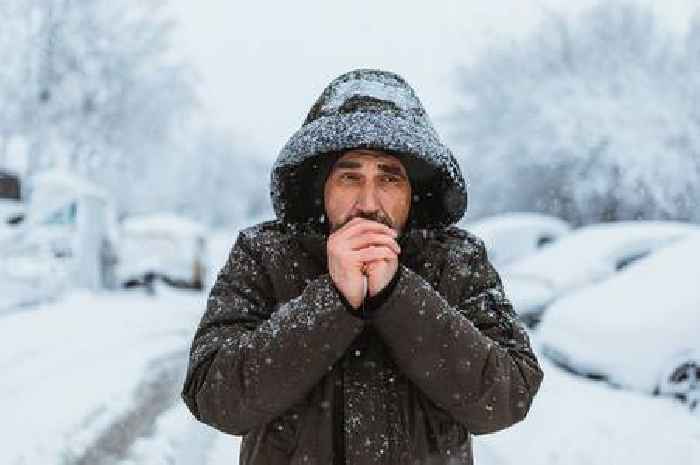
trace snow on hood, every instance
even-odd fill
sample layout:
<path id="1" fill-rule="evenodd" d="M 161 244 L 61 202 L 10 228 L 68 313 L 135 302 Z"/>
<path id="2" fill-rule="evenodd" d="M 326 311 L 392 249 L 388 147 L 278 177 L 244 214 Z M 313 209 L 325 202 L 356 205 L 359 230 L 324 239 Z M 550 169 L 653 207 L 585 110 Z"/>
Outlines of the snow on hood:
<path id="1" fill-rule="evenodd" d="M 449 148 L 442 143 L 418 97 L 404 79 L 395 73 L 371 69 L 357 69 L 337 77 L 327 86 L 309 112 L 301 128 L 293 134 L 280 152 L 271 172 L 270 189 L 273 206 L 278 219 L 293 231 L 301 226 L 327 232 L 322 187 L 333 163 L 347 150 L 357 148 L 380 150 L 396 156 L 405 164 L 413 191 L 411 211 L 405 229 L 442 227 L 456 223 L 463 217 L 467 207 L 467 187 L 458 163 Z"/>

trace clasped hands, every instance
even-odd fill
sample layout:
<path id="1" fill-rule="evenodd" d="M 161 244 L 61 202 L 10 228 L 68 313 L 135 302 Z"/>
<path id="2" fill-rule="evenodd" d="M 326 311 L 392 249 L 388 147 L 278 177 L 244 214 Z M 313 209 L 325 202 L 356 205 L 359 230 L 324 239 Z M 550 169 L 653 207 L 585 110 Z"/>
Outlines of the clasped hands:
<path id="1" fill-rule="evenodd" d="M 330 275 L 336 286 L 354 308 L 358 308 L 367 296 L 374 296 L 389 283 L 397 271 L 399 262 L 400 247 L 396 241 L 398 233 L 387 225 L 360 217 L 356 217 L 329 236 L 327 243 L 328 268 Z"/>

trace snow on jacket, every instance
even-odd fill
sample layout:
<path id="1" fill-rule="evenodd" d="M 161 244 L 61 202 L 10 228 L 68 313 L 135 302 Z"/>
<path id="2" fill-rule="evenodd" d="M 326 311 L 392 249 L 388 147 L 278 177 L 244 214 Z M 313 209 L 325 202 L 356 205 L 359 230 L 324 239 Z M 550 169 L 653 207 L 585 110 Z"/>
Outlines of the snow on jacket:
<path id="1" fill-rule="evenodd" d="M 206 309 L 194 336 L 182 397 L 195 418 L 226 433 L 244 435 L 240 453 L 240 465 L 287 464 L 347 465 L 392 464 L 473 464 L 472 435 L 496 432 L 524 419 L 544 377 L 526 333 L 504 292 L 500 278 L 488 259 L 482 239 L 453 225 L 466 209 L 465 185 L 453 156 L 439 141 L 410 87 L 396 74 L 373 70 L 357 70 L 335 79 L 316 102 L 303 126 L 283 149 L 273 170 L 271 192 L 278 218 L 243 229 L 238 235 L 210 293 Z M 349 307 L 328 274 L 326 249 L 327 231 L 315 197 L 319 177 L 323 180 L 333 153 L 358 146 L 393 151 L 412 163 L 409 174 L 420 200 L 413 204 L 408 228 L 397 238 L 401 249 L 399 270 L 376 306 L 358 314 Z M 337 126 L 347 123 L 348 114 L 361 131 Z M 406 141 L 406 123 L 413 128 Z"/>

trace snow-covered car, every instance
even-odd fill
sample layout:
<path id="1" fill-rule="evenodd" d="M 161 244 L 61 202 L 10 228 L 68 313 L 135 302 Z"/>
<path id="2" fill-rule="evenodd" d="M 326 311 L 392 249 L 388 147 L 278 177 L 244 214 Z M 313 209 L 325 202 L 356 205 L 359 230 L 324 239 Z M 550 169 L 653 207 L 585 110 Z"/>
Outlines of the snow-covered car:
<path id="1" fill-rule="evenodd" d="M 549 305 L 557 299 L 577 289 L 608 279 L 635 261 L 691 233 L 700 231 L 700 227 L 688 223 L 664 221 L 621 221 L 588 225 L 575 230 L 538 252 L 511 263 L 499 271 L 504 287 L 516 311 L 528 325 L 535 325 Z"/>
<path id="2" fill-rule="evenodd" d="M 700 233 L 693 233 L 644 259 L 638 261 L 608 280 L 569 295 L 555 302 L 544 315 L 539 327 L 538 336 L 544 354 L 559 364 L 577 373 L 600 379 L 605 379 L 613 384 L 654 394 L 672 395 L 684 399 L 694 408 L 700 401 L 700 260 Z"/>
<path id="3" fill-rule="evenodd" d="M 0 198 L 0 228 L 7 227 L 18 224 L 24 219 L 25 211 L 25 205 L 22 201 L 14 199 Z"/>
<path id="4" fill-rule="evenodd" d="M 48 170 L 37 173 L 28 179 L 27 185 L 28 201 L 24 209 L 22 222 L 0 229 L 0 308 L 10 309 L 30 305 L 56 297 L 66 288 L 76 286 L 92 289 L 110 287 L 108 254 L 104 251 L 117 241 L 116 220 L 112 201 L 108 194 L 97 186 L 78 176 L 61 170 Z"/>
<path id="5" fill-rule="evenodd" d="M 464 223 L 463 227 L 483 239 L 491 262 L 498 268 L 537 251 L 546 245 L 552 243 L 570 231 L 571 227 L 567 222 L 557 217 L 540 213 L 530 212 L 512 212 L 492 216 L 468 223 Z"/>
<path id="6" fill-rule="evenodd" d="M 1 248 L 12 240 L 11 236 L 5 236 L 6 241 L 0 244 L 0 261 L 2 265 L 0 272 L 0 315 L 8 312 L 12 312 L 22 307 L 28 307 L 44 301 L 50 300 L 59 295 L 66 286 L 70 278 L 69 274 L 71 269 L 70 262 L 55 256 L 49 244 L 30 240 L 24 240 L 20 243 L 13 244 L 12 248 Z M 16 236 L 22 233 L 14 230 Z"/>
<path id="7" fill-rule="evenodd" d="M 205 227 L 190 219 L 171 213 L 158 213 L 129 216 L 121 222 L 121 239 L 119 249 L 119 261 L 117 265 L 117 276 L 122 285 L 127 287 L 144 285 L 149 286 L 154 279 L 160 279 L 172 286 L 199 289 L 204 289 L 208 265 L 207 246 L 207 231 Z"/>

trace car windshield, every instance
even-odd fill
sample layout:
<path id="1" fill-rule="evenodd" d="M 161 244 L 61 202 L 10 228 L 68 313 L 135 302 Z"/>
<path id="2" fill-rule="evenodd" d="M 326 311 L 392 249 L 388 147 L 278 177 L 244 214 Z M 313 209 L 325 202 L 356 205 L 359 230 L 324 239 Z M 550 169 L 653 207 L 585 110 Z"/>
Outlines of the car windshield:
<path id="1" fill-rule="evenodd" d="M 56 224 L 67 225 L 76 223 L 77 215 L 77 206 L 76 202 L 71 202 L 54 211 L 47 216 L 42 222 L 42 224 Z"/>

